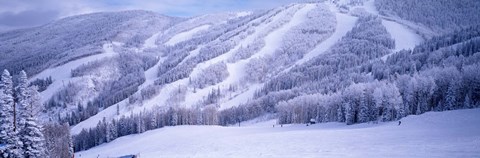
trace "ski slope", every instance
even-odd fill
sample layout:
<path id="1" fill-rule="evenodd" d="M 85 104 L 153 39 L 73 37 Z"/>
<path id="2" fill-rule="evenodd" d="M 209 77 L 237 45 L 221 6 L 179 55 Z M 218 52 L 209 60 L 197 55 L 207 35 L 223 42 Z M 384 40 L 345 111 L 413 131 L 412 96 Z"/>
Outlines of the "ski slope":
<path id="1" fill-rule="evenodd" d="M 365 2 L 363 8 L 368 12 L 374 15 L 378 15 L 378 16 L 382 17 L 382 24 L 386 27 L 387 31 L 392 37 L 395 41 L 395 47 L 392 54 L 384 55 L 381 59 L 385 61 L 388 57 L 389 56 L 398 51 L 405 49 L 412 49 L 423 41 L 423 38 L 414 31 L 390 18 L 391 19 L 381 16 L 375 6 L 374 1 L 375 0 L 370 0 Z"/>
<path id="2" fill-rule="evenodd" d="M 281 46 L 283 38 L 288 31 L 294 27 L 303 23 L 307 18 L 307 13 L 316 8 L 316 4 L 308 4 L 304 5 L 297 5 L 288 9 L 297 9 L 294 7 L 300 7 L 289 21 L 277 29 L 274 30 L 264 37 L 265 45 L 261 50 L 254 54 L 249 58 L 233 63 L 226 62 L 241 46 L 253 43 L 255 38 L 259 38 L 260 34 L 267 31 L 269 24 L 263 24 L 255 28 L 256 31 L 251 35 L 250 35 L 234 48 L 228 52 L 216 58 L 200 64 L 192 73 L 192 77 L 200 73 L 200 68 L 204 68 L 209 65 L 223 61 L 227 63 L 227 67 L 229 75 L 225 80 L 218 84 L 207 87 L 199 90 L 195 93 L 188 93 L 187 96 L 188 100 L 185 101 L 185 106 L 190 107 L 202 99 L 210 93 L 211 89 L 216 87 L 227 88 L 228 86 L 237 84 L 245 77 L 245 65 L 252 59 L 266 56 L 267 55 L 272 55 Z M 235 97 L 222 103 L 220 107 L 222 109 L 233 107 L 245 102 L 253 97 L 254 92 L 262 86 L 259 85 L 250 85 L 247 90 L 239 94 Z M 283 11 L 283 12 L 275 16 L 272 21 L 279 21 L 289 11 Z"/>
<path id="3" fill-rule="evenodd" d="M 404 26 L 396 22 L 384 19 L 383 21 L 382 19 L 382 23 L 393 38 L 395 41 L 395 47 L 394 51 L 399 51 L 403 49 L 413 49 L 414 47 L 422 42 L 422 38 L 412 30 L 411 30 Z"/>
<path id="4" fill-rule="evenodd" d="M 143 47 L 143 49 L 152 48 L 153 48 L 157 47 L 156 42 L 156 41 L 158 38 L 162 33 L 163 32 L 160 32 L 156 33 L 149 38 L 145 40 Z"/>
<path id="5" fill-rule="evenodd" d="M 262 122 L 243 127 L 195 126 L 186 126 L 168 127 L 146 132 L 142 134 L 132 135 L 119 138 L 109 143 L 98 146 L 89 150 L 76 153 L 75 158 L 116 157 L 123 155 L 136 154 L 143 158 L 174 157 L 377 157 L 381 158 L 390 157 L 480 157 L 480 108 L 442 112 L 431 112 L 416 116 L 409 116 L 401 119 L 402 123 L 399 127 L 397 122 L 391 122 L 376 124 L 360 124 L 347 126 L 342 123 L 326 123 L 309 126 L 297 125 L 272 126 L 275 121 Z"/>
<path id="6" fill-rule="evenodd" d="M 308 12 L 314 9 L 315 9 L 316 5 L 314 4 L 306 4 L 304 7 L 297 11 L 290 21 L 289 22 L 278 29 L 274 31 L 265 37 L 265 46 L 257 53 L 252 56 L 252 58 L 256 58 L 267 55 L 272 55 L 276 50 L 280 48 L 281 45 L 283 40 L 283 36 L 291 29 L 296 26 L 300 24 L 307 19 L 306 17 Z"/>
<path id="7" fill-rule="evenodd" d="M 204 31 L 211 27 L 211 25 L 201 25 L 201 26 L 194 28 L 188 31 L 183 32 L 176 35 L 169 39 L 165 44 L 166 45 L 174 45 L 183 41 L 185 41 L 191 38 L 197 33 L 201 31 Z"/>
<path id="8" fill-rule="evenodd" d="M 328 38 L 315 47 L 316 48 L 304 55 L 304 57 L 296 62 L 294 65 L 289 68 L 284 70 L 283 72 L 288 72 L 292 67 L 296 65 L 300 65 L 308 61 L 325 52 L 342 38 L 349 31 L 354 27 L 356 22 L 358 18 L 357 17 L 349 16 L 351 15 L 341 13 L 337 10 L 330 4 L 329 3 L 329 7 L 331 11 L 335 13 L 337 23 L 336 26 L 334 33 Z"/>
<path id="9" fill-rule="evenodd" d="M 118 109 L 121 114 L 127 113 L 132 107 L 128 106 L 130 105 L 129 100 L 128 98 L 125 99 L 97 113 L 96 115 L 92 116 L 85 120 L 79 123 L 71 128 L 71 134 L 75 135 L 80 133 L 82 129 L 87 129 L 96 126 L 97 123 L 104 118 L 110 120 L 117 117 L 121 117 L 117 114 L 117 107 L 118 105 Z M 149 69 L 145 71 L 145 82 L 143 83 L 138 87 L 139 91 L 135 92 L 134 96 L 135 95 L 139 95 L 141 89 L 143 89 L 147 87 L 148 86 L 153 84 L 157 74 L 158 70 L 158 65 L 159 65 L 166 59 L 164 58 L 160 58 L 156 65 L 153 66 Z"/>
<path id="10" fill-rule="evenodd" d="M 113 50 L 113 43 L 108 43 L 103 45 L 103 53 L 99 54 L 93 55 L 75 60 L 59 66 L 47 69 L 29 79 L 33 81 L 36 79 L 44 79 L 51 76 L 53 83 L 44 91 L 40 93 L 43 102 L 50 98 L 59 90 L 63 87 L 70 82 L 74 82 L 78 80 L 78 78 L 71 78 L 71 70 L 72 70 L 82 65 L 87 63 L 105 58 L 114 56 L 116 54 Z"/>

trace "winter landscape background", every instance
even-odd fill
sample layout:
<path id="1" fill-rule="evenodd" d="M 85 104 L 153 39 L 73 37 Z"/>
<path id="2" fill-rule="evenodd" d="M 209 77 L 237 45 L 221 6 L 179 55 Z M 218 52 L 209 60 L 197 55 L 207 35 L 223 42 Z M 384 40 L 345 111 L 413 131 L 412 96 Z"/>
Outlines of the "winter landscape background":
<path id="1" fill-rule="evenodd" d="M 0 32 L 0 69 L 2 73 L 0 85 L 0 157 L 117 157 L 131 155 L 142 157 L 480 157 L 480 47 L 480 0 L 329 0 L 324 1 L 302 1 L 267 9 L 211 13 L 190 17 L 167 16 L 152 11 L 136 10 L 92 13 L 66 17 L 40 26 Z"/>

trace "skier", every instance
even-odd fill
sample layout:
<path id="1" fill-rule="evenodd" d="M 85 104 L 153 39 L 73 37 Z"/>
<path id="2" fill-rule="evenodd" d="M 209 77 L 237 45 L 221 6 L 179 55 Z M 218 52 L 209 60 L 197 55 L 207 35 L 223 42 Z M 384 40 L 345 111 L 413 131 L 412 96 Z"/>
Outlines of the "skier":
<path id="1" fill-rule="evenodd" d="M 399 121 L 398 126 L 401 125 L 401 121 Z"/>

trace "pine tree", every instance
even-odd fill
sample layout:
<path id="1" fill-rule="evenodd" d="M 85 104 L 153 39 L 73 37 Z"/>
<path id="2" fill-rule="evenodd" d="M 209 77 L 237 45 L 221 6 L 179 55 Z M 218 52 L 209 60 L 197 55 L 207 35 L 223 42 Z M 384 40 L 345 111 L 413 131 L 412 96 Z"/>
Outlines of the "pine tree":
<path id="1" fill-rule="evenodd" d="M 107 123 L 106 130 L 106 141 L 107 143 L 111 141 L 112 140 L 113 140 L 112 134 L 111 123 Z"/>
<path id="2" fill-rule="evenodd" d="M 337 121 L 342 122 L 346 121 L 345 120 L 345 109 L 343 105 L 339 105 L 341 106 L 338 106 L 337 111 Z"/>
<path id="3" fill-rule="evenodd" d="M 107 128 L 106 141 L 109 142 L 117 138 L 118 132 L 117 133 L 117 128 L 115 119 L 113 119 L 111 123 L 107 123 Z"/>
<path id="4" fill-rule="evenodd" d="M 12 113 L 13 115 L 13 110 L 11 110 L 11 107 L 4 103 L 3 99 L 6 95 L 4 94 L 3 89 L 0 89 L 0 100 L 0 146 L 4 148 L 0 148 L 0 157 L 12 157 L 8 155 L 13 151 L 11 151 L 14 146 L 11 143 L 12 133 L 14 132 L 13 127 L 13 121 Z"/>
<path id="5" fill-rule="evenodd" d="M 355 112 L 353 107 L 351 103 L 347 101 L 343 104 L 345 108 L 345 120 L 347 125 L 350 125 L 355 123 Z"/>
<path id="6" fill-rule="evenodd" d="M 369 106 L 366 100 L 366 96 L 365 91 L 361 97 L 360 104 L 359 118 L 359 122 L 366 122 L 370 121 L 370 112 L 371 114 Z"/>
<path id="7" fill-rule="evenodd" d="M 28 79 L 26 74 L 25 71 L 21 71 L 19 75 L 18 82 L 16 89 L 17 110 L 18 110 L 17 114 L 17 118 L 16 118 L 18 122 L 17 125 L 17 131 L 22 131 L 25 126 L 27 117 L 30 117 L 27 111 L 28 111 L 29 107 L 29 103 L 28 99 L 30 98 L 27 87 L 28 85 Z"/>
<path id="8" fill-rule="evenodd" d="M 0 156 L 5 158 L 14 157 L 22 157 L 23 152 L 21 149 L 22 143 L 18 137 L 15 128 L 15 107 L 13 93 L 13 83 L 12 78 L 10 74 L 7 70 L 4 70 L 1 76 L 0 87 L 0 144 L 4 144 L 4 149 Z"/>
<path id="9" fill-rule="evenodd" d="M 63 130 L 67 132 L 64 132 L 66 136 L 66 139 L 68 139 L 68 157 L 74 157 L 74 150 L 73 139 L 71 135 L 70 134 L 70 125 L 67 123 L 66 123 L 62 126 L 64 126 Z"/>
<path id="10" fill-rule="evenodd" d="M 28 88 L 28 95 L 31 97 L 28 100 L 29 108 L 31 109 L 32 113 L 33 116 L 37 116 L 42 110 L 45 110 L 43 105 L 41 101 L 40 93 L 38 91 L 38 87 L 36 86 L 32 86 Z"/>
<path id="11" fill-rule="evenodd" d="M 41 132 L 41 128 L 36 122 L 35 115 L 36 111 L 33 109 L 41 106 L 40 102 L 38 101 L 39 97 L 36 89 L 30 88 L 27 87 L 28 83 L 27 77 L 25 72 L 21 70 L 19 77 L 18 82 L 17 92 L 18 118 L 18 127 L 20 140 L 23 142 L 23 150 L 25 157 L 29 158 L 44 157 L 46 153 L 43 133 Z"/>
<path id="12" fill-rule="evenodd" d="M 36 119 L 32 116 L 31 116 L 26 119 L 25 129 L 24 127 L 22 138 L 24 145 L 24 153 L 27 158 L 31 158 L 44 157 L 45 155 L 44 137 L 41 131 L 40 132 L 41 127 L 40 126 L 36 124 Z"/>
<path id="13" fill-rule="evenodd" d="M 474 107 L 472 102 L 468 94 L 465 96 L 464 103 L 464 108 L 473 108 Z"/>
<path id="14" fill-rule="evenodd" d="M 448 88 L 447 93 L 445 99 L 445 105 L 444 110 L 454 110 L 457 103 L 456 96 L 456 92 L 455 87 L 453 82 Z"/>

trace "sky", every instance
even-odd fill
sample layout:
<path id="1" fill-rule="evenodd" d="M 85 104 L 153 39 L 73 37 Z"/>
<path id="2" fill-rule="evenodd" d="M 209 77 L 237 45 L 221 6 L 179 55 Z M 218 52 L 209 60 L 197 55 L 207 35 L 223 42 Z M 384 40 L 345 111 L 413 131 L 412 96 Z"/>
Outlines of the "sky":
<path id="1" fill-rule="evenodd" d="M 104 11 L 139 10 L 148 10 L 171 16 L 189 17 L 209 13 L 213 13 L 231 11 L 239 11 L 248 10 L 267 9 L 282 5 L 291 3 L 300 0 L 0 0 L 0 31 L 4 31 L 8 30 L 38 26 L 64 17 L 81 14 Z"/>

